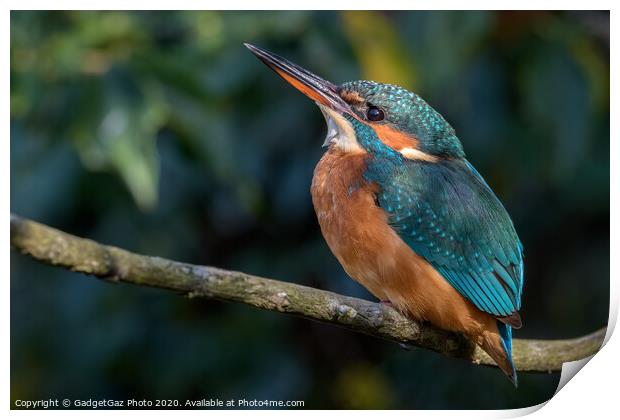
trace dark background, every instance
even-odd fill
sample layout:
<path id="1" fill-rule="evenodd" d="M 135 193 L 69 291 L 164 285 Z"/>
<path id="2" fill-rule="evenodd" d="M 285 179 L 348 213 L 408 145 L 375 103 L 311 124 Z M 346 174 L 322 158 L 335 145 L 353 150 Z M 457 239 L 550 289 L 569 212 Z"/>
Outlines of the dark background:
<path id="1" fill-rule="evenodd" d="M 609 295 L 609 16 L 608 12 L 74 12 L 12 12 L 11 17 L 11 211 L 67 231 L 141 253 L 232 269 L 366 298 L 370 295 L 346 276 L 321 237 L 308 193 L 314 166 L 323 152 L 324 122 L 314 104 L 273 74 L 241 45 L 249 41 L 284 56 L 337 83 L 362 78 L 402 85 L 420 94 L 453 124 L 472 162 L 485 177 L 510 212 L 525 247 L 524 327 L 514 334 L 519 338 L 566 338 L 584 334 L 607 324 Z M 539 403 L 552 396 L 560 375 L 521 374 L 517 390 L 498 370 L 475 366 L 422 350 L 406 351 L 394 344 L 318 323 L 230 303 L 186 299 L 169 292 L 126 285 L 113 285 L 38 263 L 11 252 L 11 399 L 75 398 L 254 398 L 306 400 L 306 408 L 518 408 Z"/>

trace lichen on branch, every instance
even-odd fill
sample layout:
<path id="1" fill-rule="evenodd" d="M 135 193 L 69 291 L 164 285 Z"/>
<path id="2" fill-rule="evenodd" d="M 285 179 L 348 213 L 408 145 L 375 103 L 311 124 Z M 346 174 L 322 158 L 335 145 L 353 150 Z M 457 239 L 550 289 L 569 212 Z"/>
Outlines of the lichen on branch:
<path id="1" fill-rule="evenodd" d="M 262 309 L 297 315 L 312 320 L 325 322 L 376 337 L 407 345 L 429 349 L 448 356 L 464 359 L 477 364 L 495 366 L 493 360 L 482 350 L 461 334 L 446 331 L 410 319 L 389 306 L 300 285 L 212 267 L 188 264 L 151 256 L 139 255 L 116 247 L 103 245 L 91 240 L 80 238 L 39 223 L 11 214 L 11 246 L 16 250 L 46 264 L 62 267 L 108 280 L 171 290 L 182 293 L 189 297 L 215 299 L 242 303 Z M 518 371 L 552 372 L 561 370 L 563 363 L 585 358 L 597 352 L 602 344 L 607 329 L 603 328 L 584 337 L 562 340 L 537 340 L 515 339 L 513 343 L 513 358 Z"/>

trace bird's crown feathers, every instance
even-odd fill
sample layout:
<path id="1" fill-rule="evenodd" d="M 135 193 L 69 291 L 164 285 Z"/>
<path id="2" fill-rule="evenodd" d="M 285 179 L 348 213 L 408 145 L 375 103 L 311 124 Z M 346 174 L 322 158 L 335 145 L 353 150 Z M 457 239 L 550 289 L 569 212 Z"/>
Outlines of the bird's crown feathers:
<path id="1" fill-rule="evenodd" d="M 383 111 L 385 118 L 377 124 L 387 124 L 398 130 L 411 136 L 417 140 L 421 151 L 437 156 L 464 158 L 465 156 L 462 146 L 452 126 L 434 109 L 418 95 L 399 86 L 379 83 L 373 81 L 361 80 L 344 83 L 339 88 L 340 96 L 351 105 L 353 110 L 364 119 L 369 107 L 376 107 Z"/>

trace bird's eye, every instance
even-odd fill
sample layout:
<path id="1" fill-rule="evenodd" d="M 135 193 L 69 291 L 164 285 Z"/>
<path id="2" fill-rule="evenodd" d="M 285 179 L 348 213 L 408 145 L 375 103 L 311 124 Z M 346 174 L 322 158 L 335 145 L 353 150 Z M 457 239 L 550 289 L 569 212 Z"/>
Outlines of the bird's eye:
<path id="1" fill-rule="evenodd" d="M 370 106 L 367 111 L 367 116 L 368 120 L 373 121 L 380 121 L 384 119 L 385 117 L 384 112 L 379 108 L 374 106 Z"/>

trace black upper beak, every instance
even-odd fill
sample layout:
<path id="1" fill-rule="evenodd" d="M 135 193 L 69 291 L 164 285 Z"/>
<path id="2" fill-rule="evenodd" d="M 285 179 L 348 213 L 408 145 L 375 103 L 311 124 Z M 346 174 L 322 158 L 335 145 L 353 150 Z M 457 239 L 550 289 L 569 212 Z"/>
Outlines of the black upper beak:
<path id="1" fill-rule="evenodd" d="M 339 96 L 337 86 L 325 80 L 305 69 L 279 56 L 268 51 L 247 43 L 243 44 L 263 62 L 288 82 L 307 96 L 317 102 L 341 113 L 351 113 L 350 106 Z"/>

